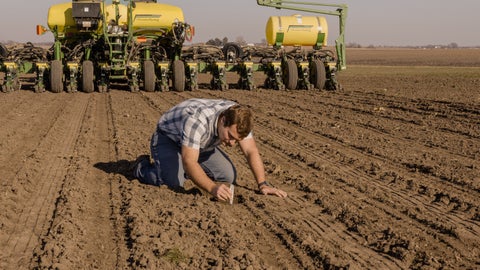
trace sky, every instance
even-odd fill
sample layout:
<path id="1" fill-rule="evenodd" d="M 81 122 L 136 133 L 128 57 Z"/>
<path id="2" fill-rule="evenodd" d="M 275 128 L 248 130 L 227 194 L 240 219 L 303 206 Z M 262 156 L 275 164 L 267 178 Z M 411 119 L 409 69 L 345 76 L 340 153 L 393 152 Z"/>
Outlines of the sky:
<path id="1" fill-rule="evenodd" d="M 348 4 L 348 13 L 346 31 L 346 43 L 355 43 L 365 46 L 404 46 L 445 45 L 456 43 L 460 46 L 480 46 L 480 35 L 477 29 L 480 25 L 480 0 L 395 0 L 309 0 L 318 3 Z M 305 16 L 317 16 L 316 14 L 293 11 L 279 10 L 273 8 L 258 6 L 256 0 L 160 0 L 159 3 L 172 4 L 183 9 L 186 22 L 196 27 L 193 42 L 205 42 L 210 39 L 227 37 L 231 42 L 241 38 L 250 43 L 261 42 L 265 37 L 265 26 L 269 16 L 283 16 L 297 14 L 301 14 Z M 4 0 L 0 17 L 0 42 L 11 40 L 21 42 L 42 42 L 53 41 L 53 36 L 50 32 L 42 36 L 36 36 L 34 27 L 38 24 L 47 25 L 47 16 L 48 8 L 54 4 L 70 2 L 66 0 Z M 327 18 L 329 29 L 329 44 L 333 45 L 333 41 L 338 35 L 338 18 L 330 15 L 319 15 Z"/>

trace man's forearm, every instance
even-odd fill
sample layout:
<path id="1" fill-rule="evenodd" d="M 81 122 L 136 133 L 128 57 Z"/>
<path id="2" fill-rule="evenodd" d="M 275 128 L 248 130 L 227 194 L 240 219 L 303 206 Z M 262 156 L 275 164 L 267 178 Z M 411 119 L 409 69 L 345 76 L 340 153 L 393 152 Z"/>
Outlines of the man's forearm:
<path id="1" fill-rule="evenodd" d="M 182 162 L 185 170 L 187 174 L 196 185 L 207 192 L 212 193 L 216 185 L 206 174 L 203 170 L 198 162 L 199 154 L 199 150 L 184 146 L 182 146 Z"/>
<path id="2" fill-rule="evenodd" d="M 247 155 L 247 160 L 251 169 L 252 172 L 257 182 L 257 184 L 261 182 L 266 180 L 265 177 L 265 171 L 263 163 L 259 154 L 253 154 L 248 156 Z"/>
<path id="3" fill-rule="evenodd" d="M 185 172 L 186 170 L 187 174 L 196 185 L 200 188 L 210 193 L 213 191 L 216 185 L 215 184 L 206 174 L 198 163 L 194 163 L 192 164 L 184 164 Z"/>

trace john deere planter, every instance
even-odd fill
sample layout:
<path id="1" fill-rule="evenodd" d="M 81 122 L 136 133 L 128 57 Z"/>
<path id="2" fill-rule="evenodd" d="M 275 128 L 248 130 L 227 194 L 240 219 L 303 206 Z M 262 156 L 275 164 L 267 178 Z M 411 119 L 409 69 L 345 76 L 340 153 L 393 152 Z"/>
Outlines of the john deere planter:
<path id="1" fill-rule="evenodd" d="M 271 16 L 266 25 L 266 38 L 269 46 L 241 46 L 235 43 L 227 43 L 222 48 L 204 45 L 184 46 L 185 41 L 190 41 L 194 33 L 193 27 L 186 23 L 182 8 L 153 1 L 129 1 L 73 0 L 69 2 L 51 6 L 48 12 L 47 27 L 37 25 L 37 35 L 50 31 L 54 37 L 54 44 L 48 51 L 29 43 L 22 46 L 10 48 L 0 44 L 0 72 L 4 75 L 0 80 L 1 90 L 5 92 L 20 89 L 25 75 L 32 74 L 29 78 L 33 81 L 35 91 L 68 92 L 82 91 L 87 92 L 105 92 L 115 83 L 126 85 L 131 92 L 142 90 L 149 92 L 175 90 L 173 91 L 195 90 L 199 88 L 198 73 L 211 73 L 210 89 L 227 90 L 226 72 L 235 72 L 239 74 L 238 88 L 252 90 L 256 88 L 253 79 L 253 72 L 262 72 L 266 74 L 265 87 L 275 89 L 338 89 L 335 73 L 345 68 L 344 30 L 347 10 L 346 5 L 329 5 L 309 2 L 257 0 L 258 5 L 322 14 L 340 16 L 340 33 L 335 50 L 325 50 L 329 30 L 324 16 Z M 318 6 L 335 7 L 335 11 L 318 10 Z"/>

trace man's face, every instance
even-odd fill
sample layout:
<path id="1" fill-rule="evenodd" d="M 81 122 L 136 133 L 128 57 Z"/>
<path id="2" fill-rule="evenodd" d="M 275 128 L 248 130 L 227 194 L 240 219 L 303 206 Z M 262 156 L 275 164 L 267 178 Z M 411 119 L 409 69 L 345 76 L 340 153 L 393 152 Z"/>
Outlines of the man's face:
<path id="1" fill-rule="evenodd" d="M 221 142 L 224 146 L 234 146 L 237 142 L 241 140 L 239 137 L 236 124 L 233 125 L 225 128 L 223 120 L 222 118 L 218 127 L 218 131 Z"/>

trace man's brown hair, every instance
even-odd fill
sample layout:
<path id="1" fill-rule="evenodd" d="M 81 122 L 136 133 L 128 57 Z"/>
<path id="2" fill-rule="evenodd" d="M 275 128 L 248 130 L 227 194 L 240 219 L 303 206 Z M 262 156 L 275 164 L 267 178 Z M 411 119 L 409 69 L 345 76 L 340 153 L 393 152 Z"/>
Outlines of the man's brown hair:
<path id="1" fill-rule="evenodd" d="M 224 122 L 224 127 L 228 127 L 236 124 L 239 137 L 242 139 L 246 137 L 250 133 L 253 128 L 253 115 L 252 111 L 248 107 L 240 105 L 234 105 L 227 109 L 221 115 L 225 117 Z"/>

